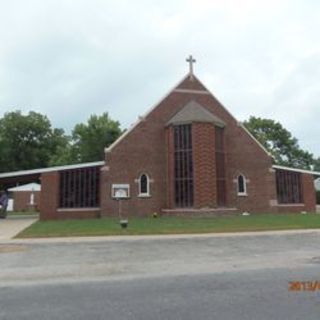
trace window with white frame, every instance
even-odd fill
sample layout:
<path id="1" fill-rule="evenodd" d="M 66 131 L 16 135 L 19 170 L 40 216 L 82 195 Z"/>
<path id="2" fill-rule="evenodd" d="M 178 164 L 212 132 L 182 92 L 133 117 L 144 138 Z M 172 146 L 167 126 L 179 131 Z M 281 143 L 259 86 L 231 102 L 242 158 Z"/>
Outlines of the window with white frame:
<path id="1" fill-rule="evenodd" d="M 247 183 L 246 179 L 244 175 L 240 174 L 237 179 L 237 183 L 238 195 L 247 195 L 247 188 L 246 183 Z"/>
<path id="2" fill-rule="evenodd" d="M 150 180 L 147 174 L 144 173 L 140 175 L 139 182 L 139 196 L 150 196 Z"/>

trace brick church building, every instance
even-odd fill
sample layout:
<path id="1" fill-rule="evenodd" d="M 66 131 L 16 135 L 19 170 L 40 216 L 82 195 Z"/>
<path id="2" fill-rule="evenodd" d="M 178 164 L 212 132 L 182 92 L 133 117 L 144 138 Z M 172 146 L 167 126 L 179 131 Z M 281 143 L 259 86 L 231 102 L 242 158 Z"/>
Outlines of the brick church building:
<path id="1" fill-rule="evenodd" d="M 243 212 L 258 213 L 301 212 L 315 212 L 316 201 L 315 197 L 314 178 L 320 174 L 316 172 L 273 165 L 273 158 L 248 131 L 217 99 L 200 81 L 193 73 L 191 57 L 189 73 L 158 103 L 151 110 L 109 147 L 105 149 L 105 160 L 100 162 L 49 168 L 4 174 L 0 174 L 0 179 L 13 179 L 17 177 L 33 177 L 41 180 L 41 195 L 40 210 L 42 219 L 97 217 L 117 216 L 120 202 L 122 217 L 149 216 L 153 214 L 194 216 L 213 215 L 235 215 Z"/>

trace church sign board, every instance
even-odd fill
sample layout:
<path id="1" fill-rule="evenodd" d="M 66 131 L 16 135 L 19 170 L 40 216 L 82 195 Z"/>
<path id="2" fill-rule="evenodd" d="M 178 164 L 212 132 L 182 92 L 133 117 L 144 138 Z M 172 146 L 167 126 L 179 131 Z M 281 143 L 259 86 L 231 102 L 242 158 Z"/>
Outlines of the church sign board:
<path id="1" fill-rule="evenodd" d="M 130 188 L 129 184 L 113 184 L 112 187 L 112 198 L 117 199 L 126 199 L 130 197 L 130 191 L 129 193 Z"/>

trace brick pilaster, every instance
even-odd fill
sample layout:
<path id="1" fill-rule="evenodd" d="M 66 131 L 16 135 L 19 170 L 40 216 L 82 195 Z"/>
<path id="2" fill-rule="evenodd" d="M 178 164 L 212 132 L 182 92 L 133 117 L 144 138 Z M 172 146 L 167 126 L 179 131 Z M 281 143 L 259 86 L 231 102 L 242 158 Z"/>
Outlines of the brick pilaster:
<path id="1" fill-rule="evenodd" d="M 309 212 L 315 212 L 316 210 L 316 196 L 313 176 L 310 174 L 302 174 L 302 181 L 303 195 L 303 199 L 305 206 L 305 210 Z"/>
<path id="2" fill-rule="evenodd" d="M 194 207 L 196 208 L 215 207 L 217 202 L 215 163 L 215 128 L 213 124 L 207 123 L 193 123 L 192 126 L 193 159 L 194 177 Z"/>
<path id="3" fill-rule="evenodd" d="M 57 216 L 57 212 L 59 197 L 59 172 L 55 172 L 43 173 L 41 176 L 41 185 L 40 208 L 40 220 L 56 219 L 58 215 Z"/>

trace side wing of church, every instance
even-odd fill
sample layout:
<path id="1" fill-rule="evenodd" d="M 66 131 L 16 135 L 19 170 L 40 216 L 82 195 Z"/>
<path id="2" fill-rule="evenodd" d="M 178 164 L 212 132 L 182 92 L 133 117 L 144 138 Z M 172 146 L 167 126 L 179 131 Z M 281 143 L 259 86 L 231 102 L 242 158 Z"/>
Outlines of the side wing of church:
<path id="1" fill-rule="evenodd" d="M 41 219 L 51 219 L 118 216 L 121 201 L 121 215 L 125 217 L 140 216 L 151 216 L 152 214 L 198 216 L 209 215 L 232 215 L 244 212 L 257 213 L 300 212 L 315 212 L 316 208 L 314 177 L 320 174 L 315 172 L 273 165 L 273 159 L 263 147 L 229 112 L 206 88 L 193 74 L 190 68 L 190 73 L 154 107 L 105 151 L 105 161 L 67 166 L 27 171 L 19 174 L 26 182 L 41 181 L 41 198 L 40 205 Z M 0 181 L 9 181 L 12 185 L 19 173 L 0 174 Z"/>

